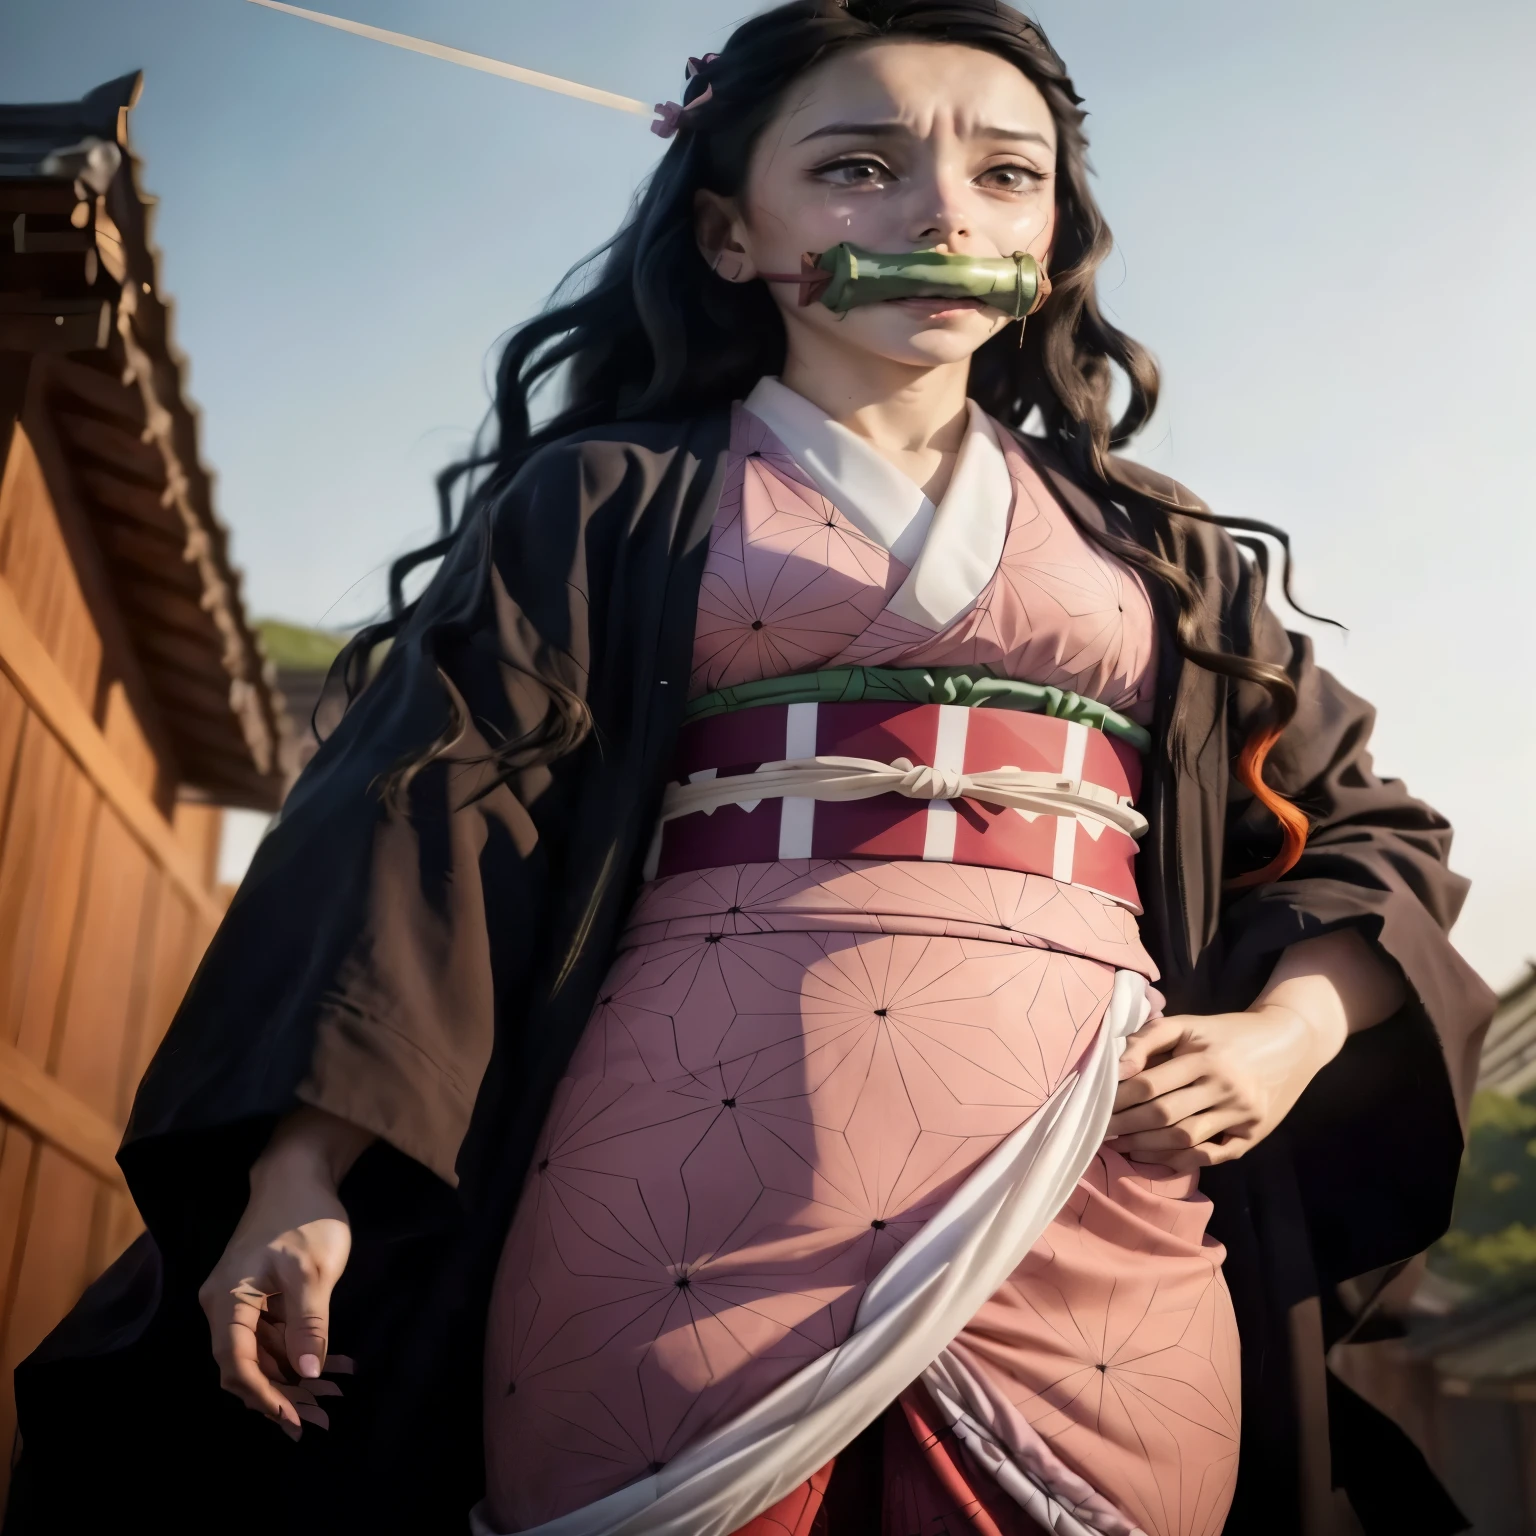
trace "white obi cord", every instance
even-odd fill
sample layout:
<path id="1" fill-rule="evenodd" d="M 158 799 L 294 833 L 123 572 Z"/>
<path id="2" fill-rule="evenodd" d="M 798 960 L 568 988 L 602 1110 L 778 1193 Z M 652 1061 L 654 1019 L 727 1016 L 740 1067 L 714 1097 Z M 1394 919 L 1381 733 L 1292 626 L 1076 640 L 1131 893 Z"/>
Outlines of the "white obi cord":
<path id="1" fill-rule="evenodd" d="M 1104 1021 L 1079 1070 L 1001 1144 L 867 1287 L 847 1339 L 785 1381 L 745 1412 L 698 1440 L 657 1471 L 593 1503 L 525 1531 L 520 1536 L 730 1536 L 822 1468 L 921 1376 L 944 1417 L 1006 1492 L 1048 1530 L 1067 1536 L 1125 1536 L 1125 1520 L 1040 1445 L 1020 1445 L 990 1422 L 982 1391 L 949 1346 L 1026 1256 L 1064 1205 L 1103 1143 L 1113 1104 L 1123 1043 L 1151 1015 L 1145 979 L 1135 972 L 1117 971 Z M 499 1536 L 480 1506 L 470 1515 L 473 1536 Z"/>
<path id="2" fill-rule="evenodd" d="M 1052 773 L 1007 766 L 970 773 L 958 769 L 918 765 L 903 757 L 890 762 L 828 754 L 798 759 L 766 762 L 750 773 L 717 778 L 710 773 L 695 775 L 688 783 L 667 785 L 660 819 L 664 821 L 699 812 L 706 814 L 731 803 L 753 808 L 765 798 L 799 798 L 843 803 L 890 793 L 925 801 L 969 799 L 1030 814 L 1072 818 L 1114 828 L 1139 839 L 1149 825 L 1130 800 L 1106 787 Z"/>

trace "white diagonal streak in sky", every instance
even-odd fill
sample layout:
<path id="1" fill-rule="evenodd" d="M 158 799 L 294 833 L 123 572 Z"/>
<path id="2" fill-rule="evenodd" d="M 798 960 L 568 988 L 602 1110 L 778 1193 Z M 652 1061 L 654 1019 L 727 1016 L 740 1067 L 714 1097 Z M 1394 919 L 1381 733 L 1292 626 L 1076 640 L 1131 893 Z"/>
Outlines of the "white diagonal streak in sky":
<path id="1" fill-rule="evenodd" d="M 352 34 L 451 63 L 628 113 L 647 116 L 654 110 L 640 101 L 484 56 L 369 25 L 271 0 L 249 0 L 255 4 Z"/>

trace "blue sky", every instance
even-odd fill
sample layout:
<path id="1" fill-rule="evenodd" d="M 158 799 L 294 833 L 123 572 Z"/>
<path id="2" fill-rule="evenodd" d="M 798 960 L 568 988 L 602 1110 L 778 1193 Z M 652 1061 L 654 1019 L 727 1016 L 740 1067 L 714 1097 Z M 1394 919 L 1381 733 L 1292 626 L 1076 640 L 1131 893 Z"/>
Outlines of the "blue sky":
<path id="1" fill-rule="evenodd" d="M 1225 511 L 1270 518 L 1293 531 L 1305 600 L 1349 624 L 1349 637 L 1319 639 L 1326 662 L 1381 708 L 1378 759 L 1457 822 L 1457 864 L 1476 884 L 1456 940 L 1493 982 L 1507 981 L 1536 946 L 1536 719 L 1532 699 L 1536 498 L 1529 463 L 1536 287 L 1529 279 L 1536 180 L 1536 9 L 1523 0 L 1297 0 L 1282 6 L 1211 0 L 1041 0 L 1035 8 L 1086 96 L 1101 198 L 1119 242 L 1103 278 L 1108 307 L 1165 365 L 1165 401 L 1138 451 Z M 62 99 L 139 66 L 147 85 L 131 126 L 147 186 L 162 198 L 156 227 L 205 438 L 252 610 L 314 623 L 353 623 L 381 601 L 383 567 L 432 528 L 431 473 L 463 447 L 485 408 L 485 369 L 497 336 L 535 310 L 564 269 L 610 234 L 661 146 L 642 121 L 327 31 L 237 0 L 0 0 L 0 100 Z M 751 6 L 714 0 L 314 0 L 322 8 L 651 100 L 677 96 L 685 57 L 716 47 Z"/>

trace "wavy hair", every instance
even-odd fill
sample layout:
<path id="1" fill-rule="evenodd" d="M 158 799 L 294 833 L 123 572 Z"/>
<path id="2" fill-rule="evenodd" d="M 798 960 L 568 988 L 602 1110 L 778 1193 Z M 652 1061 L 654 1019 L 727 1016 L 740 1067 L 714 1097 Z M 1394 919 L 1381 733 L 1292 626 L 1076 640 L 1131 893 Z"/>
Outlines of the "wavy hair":
<path id="1" fill-rule="evenodd" d="M 1158 368 L 1148 351 L 1105 318 L 1096 295 L 1097 272 L 1112 248 L 1111 232 L 1090 191 L 1084 110 L 1063 63 L 1037 24 L 999 0 L 794 0 L 745 21 L 688 81 L 678 131 L 615 237 L 565 277 L 543 312 L 512 333 L 500 355 L 486 445 L 439 476 L 440 536 L 391 568 L 389 617 L 359 633 L 337 662 L 349 701 L 363 684 L 373 647 L 401 632 L 419 608 L 406 594 L 407 577 L 483 526 L 499 495 L 531 454 L 570 433 L 623 420 L 688 418 L 745 396 L 761 376 L 781 372 L 785 351 L 784 325 L 764 283 L 729 284 L 711 271 L 695 243 L 694 200 L 699 188 L 734 197 L 745 187 L 753 148 L 795 79 L 840 50 L 889 39 L 953 43 L 985 50 L 1014 64 L 1043 93 L 1057 128 L 1056 219 L 1049 299 L 1018 336 L 1010 330 L 988 341 L 973 357 L 968 393 L 993 416 L 1018 428 L 1036 411 L 1048 440 L 1083 487 L 1151 514 L 1155 548 L 1079 523 L 1086 537 L 1170 590 L 1177 604 L 1175 643 L 1189 663 L 1264 689 L 1270 710 L 1237 755 L 1236 775 L 1280 822 L 1285 841 L 1276 859 L 1231 883 L 1246 885 L 1276 878 L 1295 864 L 1306 842 L 1307 818 L 1262 780 L 1265 758 L 1296 710 L 1296 690 L 1287 672 L 1208 635 L 1197 585 L 1174 557 L 1179 519 L 1214 522 L 1235 530 L 1254 557 L 1255 602 L 1261 602 L 1268 564 L 1259 534 L 1277 539 L 1284 555 L 1283 586 L 1290 599 L 1289 540 L 1272 525 L 1218 516 L 1179 485 L 1114 454 L 1151 418 L 1159 394 Z M 496 752 L 504 774 L 574 749 L 591 726 L 583 702 L 552 677 L 541 677 L 550 701 L 541 727 Z M 441 738 L 398 775 L 398 787 L 453 744 L 466 722 L 453 717 Z M 551 386 L 560 403 L 536 428 L 532 399 Z M 1117 373 L 1129 387 L 1124 409 L 1113 419 L 1110 396 Z"/>

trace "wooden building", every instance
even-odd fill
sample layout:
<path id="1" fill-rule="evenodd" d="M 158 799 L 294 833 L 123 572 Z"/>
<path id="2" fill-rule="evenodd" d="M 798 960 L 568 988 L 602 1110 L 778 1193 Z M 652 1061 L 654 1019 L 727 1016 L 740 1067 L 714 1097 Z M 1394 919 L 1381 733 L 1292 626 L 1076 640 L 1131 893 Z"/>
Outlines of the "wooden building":
<path id="1" fill-rule="evenodd" d="M 1536 1085 L 1536 962 L 1527 961 L 1524 974 L 1500 994 L 1498 1006 L 1488 1032 L 1480 1063 L 1478 1088 L 1495 1090 L 1516 1097 Z"/>
<path id="2" fill-rule="evenodd" d="M 214 879 L 223 806 L 275 810 L 281 797 L 289 725 L 246 614 L 198 449 L 197 414 L 187 400 L 149 230 L 153 201 L 142 193 L 126 127 L 141 80 L 131 75 L 66 104 L 0 107 L 0 1382 L 0 1445 L 12 1438 L 11 1372 L 139 1228 L 113 1157 L 135 1086 L 222 914 Z"/>

